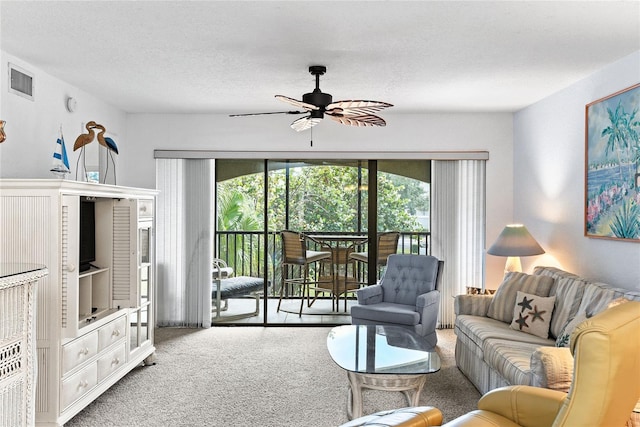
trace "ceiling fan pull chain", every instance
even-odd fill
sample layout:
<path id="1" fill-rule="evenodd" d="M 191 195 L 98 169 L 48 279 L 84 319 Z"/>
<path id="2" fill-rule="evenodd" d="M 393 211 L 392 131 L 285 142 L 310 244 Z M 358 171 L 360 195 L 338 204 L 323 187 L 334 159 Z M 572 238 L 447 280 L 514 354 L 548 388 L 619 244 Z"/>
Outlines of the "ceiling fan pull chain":
<path id="1" fill-rule="evenodd" d="M 310 130 L 310 146 L 313 147 L 313 127 L 311 127 Z"/>

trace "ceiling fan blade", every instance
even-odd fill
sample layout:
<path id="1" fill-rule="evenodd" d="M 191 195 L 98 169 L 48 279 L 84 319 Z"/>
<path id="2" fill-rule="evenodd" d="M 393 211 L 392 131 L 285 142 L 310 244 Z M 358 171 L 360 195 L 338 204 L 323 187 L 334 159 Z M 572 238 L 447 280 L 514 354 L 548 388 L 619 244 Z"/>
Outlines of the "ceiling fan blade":
<path id="1" fill-rule="evenodd" d="M 234 114 L 230 114 L 229 117 L 236 117 L 253 116 L 261 115 L 282 114 L 305 114 L 309 112 L 305 111 L 281 111 L 279 112 L 270 112 L 252 113 Z"/>
<path id="2" fill-rule="evenodd" d="M 321 122 L 322 119 L 317 118 L 313 118 L 310 116 L 300 118 L 291 123 L 291 128 L 299 132 L 309 129 L 314 126 Z"/>
<path id="3" fill-rule="evenodd" d="M 371 114 L 355 116 L 340 116 L 330 115 L 329 117 L 333 120 L 339 123 L 346 125 L 360 127 L 386 126 L 385 120 L 378 116 Z"/>
<path id="4" fill-rule="evenodd" d="M 326 108 L 328 114 L 347 116 L 355 116 L 366 115 L 378 112 L 393 105 L 389 103 L 377 101 L 357 100 L 342 100 L 329 104 Z"/>
<path id="5" fill-rule="evenodd" d="M 297 107 L 304 108 L 310 111 L 319 109 L 320 108 L 312 104 L 307 103 L 288 97 L 281 95 L 276 95 L 275 98 L 281 101 L 288 103 Z"/>

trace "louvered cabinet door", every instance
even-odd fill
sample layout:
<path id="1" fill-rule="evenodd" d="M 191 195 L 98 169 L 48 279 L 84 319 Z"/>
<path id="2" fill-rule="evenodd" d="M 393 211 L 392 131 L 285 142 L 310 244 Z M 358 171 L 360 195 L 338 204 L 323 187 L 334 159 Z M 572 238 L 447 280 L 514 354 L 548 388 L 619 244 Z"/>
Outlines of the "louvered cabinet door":
<path id="1" fill-rule="evenodd" d="M 137 200 L 133 199 L 114 200 L 112 234 L 113 243 L 112 252 L 112 304 L 114 308 L 128 308 L 137 306 L 137 261 L 138 257 L 137 242 Z"/>

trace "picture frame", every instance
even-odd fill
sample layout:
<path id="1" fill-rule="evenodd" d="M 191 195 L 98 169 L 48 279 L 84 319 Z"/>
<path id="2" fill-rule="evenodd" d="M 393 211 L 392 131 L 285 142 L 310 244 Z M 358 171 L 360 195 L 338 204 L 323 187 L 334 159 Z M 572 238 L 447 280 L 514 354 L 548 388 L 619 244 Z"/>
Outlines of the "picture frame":
<path id="1" fill-rule="evenodd" d="M 585 237 L 640 242 L 640 83 L 632 86 L 590 103 L 585 106 L 585 202 L 584 233 Z"/>

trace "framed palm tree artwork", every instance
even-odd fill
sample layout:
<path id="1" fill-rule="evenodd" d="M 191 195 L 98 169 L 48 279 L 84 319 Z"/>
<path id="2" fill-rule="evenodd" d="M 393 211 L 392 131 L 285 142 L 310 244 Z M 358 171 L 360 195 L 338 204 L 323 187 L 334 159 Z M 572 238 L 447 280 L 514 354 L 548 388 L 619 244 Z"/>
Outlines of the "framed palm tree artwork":
<path id="1" fill-rule="evenodd" d="M 585 236 L 589 237 L 609 239 L 621 239 L 640 243 L 640 83 L 586 105 L 585 120 Z"/>

